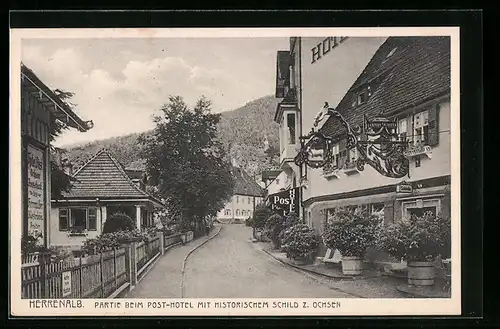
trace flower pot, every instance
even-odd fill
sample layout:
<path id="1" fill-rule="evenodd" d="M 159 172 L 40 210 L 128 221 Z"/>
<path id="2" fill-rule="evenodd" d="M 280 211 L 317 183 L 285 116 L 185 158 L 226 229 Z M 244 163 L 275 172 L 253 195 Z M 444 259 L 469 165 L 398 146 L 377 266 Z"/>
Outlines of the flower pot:
<path id="1" fill-rule="evenodd" d="M 306 257 L 298 257 L 300 258 L 295 258 L 292 260 L 295 265 L 307 265 L 309 263 L 309 259 Z"/>
<path id="2" fill-rule="evenodd" d="M 360 257 L 344 257 L 346 256 L 342 257 L 342 271 L 344 275 L 350 275 L 354 276 L 357 275 L 361 275 L 363 272 L 363 259 Z"/>
<path id="3" fill-rule="evenodd" d="M 435 268 L 433 262 L 410 261 L 407 263 L 408 279 L 408 284 L 416 286 L 430 286 L 434 285 L 435 273 Z"/>

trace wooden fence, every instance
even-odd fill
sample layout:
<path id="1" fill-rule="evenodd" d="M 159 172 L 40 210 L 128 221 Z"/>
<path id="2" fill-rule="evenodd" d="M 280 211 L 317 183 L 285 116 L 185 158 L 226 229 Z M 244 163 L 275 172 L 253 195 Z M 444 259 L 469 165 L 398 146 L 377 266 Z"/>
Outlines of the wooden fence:
<path id="1" fill-rule="evenodd" d="M 182 237 L 181 239 L 182 234 L 178 233 L 176 234 L 175 234 L 167 236 L 164 237 L 164 248 L 167 248 L 178 243 L 182 242 Z"/>
<path id="2" fill-rule="evenodd" d="M 55 262 L 51 262 L 48 257 L 39 254 L 35 257 L 23 257 L 23 262 L 21 270 L 22 286 L 22 298 L 35 299 L 47 298 L 51 299 L 60 298 L 107 298 L 128 285 L 135 285 L 138 280 L 138 274 L 143 271 L 151 260 L 164 252 L 163 242 L 164 238 L 161 232 L 157 236 L 146 242 L 134 242 L 116 249 L 87 257 Z"/>

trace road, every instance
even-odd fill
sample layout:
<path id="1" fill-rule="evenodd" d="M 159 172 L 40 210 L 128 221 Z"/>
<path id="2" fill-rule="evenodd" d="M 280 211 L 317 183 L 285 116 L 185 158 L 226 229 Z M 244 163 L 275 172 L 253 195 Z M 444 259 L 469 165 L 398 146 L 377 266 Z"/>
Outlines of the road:
<path id="1" fill-rule="evenodd" d="M 351 295 L 332 289 L 316 280 L 282 264 L 255 247 L 249 240 L 252 233 L 252 229 L 241 224 L 225 224 L 219 235 L 191 254 L 186 264 L 184 276 L 184 298 L 329 298 L 353 297 Z"/>

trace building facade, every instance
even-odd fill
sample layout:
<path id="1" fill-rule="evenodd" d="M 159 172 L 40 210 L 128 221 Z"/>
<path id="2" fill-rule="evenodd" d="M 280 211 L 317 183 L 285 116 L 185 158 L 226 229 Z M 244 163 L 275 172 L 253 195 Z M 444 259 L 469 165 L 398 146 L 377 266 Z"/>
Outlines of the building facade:
<path id="1" fill-rule="evenodd" d="M 74 249 L 79 249 L 87 238 L 95 238 L 101 234 L 107 218 L 115 213 L 125 213 L 135 221 L 138 230 L 154 225 L 153 216 L 155 209 L 161 209 L 165 206 L 161 201 L 147 193 L 145 189 L 147 182 L 142 173 L 136 170 L 127 172 L 123 167 L 106 149 L 102 149 L 73 174 L 69 173 L 75 180 L 69 192 L 63 193 L 63 198 L 56 200 L 52 200 L 51 221 L 51 245 L 64 246 L 69 246 Z"/>
<path id="2" fill-rule="evenodd" d="M 44 83 L 39 79 L 33 71 L 21 63 L 21 142 L 22 146 L 21 159 L 22 172 L 21 176 L 23 193 L 22 194 L 22 205 L 23 237 L 31 236 L 38 238 L 38 244 L 45 246 L 50 245 L 50 227 L 49 223 L 50 215 L 51 181 L 51 161 L 50 144 L 52 131 L 51 130 L 56 120 L 65 125 L 83 132 L 92 128 L 92 122 L 83 120 L 73 112 L 71 108 L 55 93 Z"/>
<path id="3" fill-rule="evenodd" d="M 232 173 L 235 179 L 235 185 L 234 194 L 229 202 L 227 202 L 225 206 L 217 215 L 216 220 L 222 223 L 243 222 L 248 218 L 252 217 L 256 206 L 264 201 L 264 190 L 242 169 L 237 167 L 233 167 Z"/>
<path id="4" fill-rule="evenodd" d="M 451 152 L 450 143 L 450 39 L 446 37 L 400 37 L 378 38 L 328 37 L 324 38 L 296 38 L 291 44 L 300 44 L 290 48 L 289 73 L 285 77 L 284 99 L 277 108 L 277 119 L 284 135 L 288 125 L 282 121 L 293 113 L 300 124 L 297 128 L 303 136 L 310 132 L 318 113 L 325 103 L 339 111 L 351 126 L 362 126 L 365 118 L 384 117 L 397 121 L 397 132 L 402 140 L 408 140 L 410 145 L 405 154 L 410 162 L 409 176 L 399 179 L 385 177 L 366 164 L 364 171 L 358 171 L 355 165 L 358 155 L 355 149 L 347 150 L 344 129 L 334 118 L 325 117 L 318 125 L 319 130 L 337 139 L 332 149 L 334 159 L 331 165 L 322 169 L 296 168 L 288 173 L 303 186 L 301 198 L 303 219 L 320 234 L 329 223 L 329 219 L 335 208 L 352 206 L 363 207 L 384 217 L 385 222 L 390 222 L 412 214 L 421 214 L 425 211 L 450 215 Z M 295 89 L 296 96 L 288 98 L 295 99 L 293 110 L 289 109 L 287 95 Z M 384 255 L 375 253 L 368 256 L 381 261 L 391 261 Z M 284 162 L 292 163 L 295 153 L 291 150 L 284 158 Z M 298 64 L 292 57 L 300 57 Z"/>

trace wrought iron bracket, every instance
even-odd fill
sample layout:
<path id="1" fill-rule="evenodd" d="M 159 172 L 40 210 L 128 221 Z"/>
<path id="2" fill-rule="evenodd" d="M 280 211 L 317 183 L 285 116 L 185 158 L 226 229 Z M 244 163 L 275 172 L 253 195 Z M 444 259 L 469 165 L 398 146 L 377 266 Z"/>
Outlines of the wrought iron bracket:
<path id="1" fill-rule="evenodd" d="M 333 157 L 332 149 L 334 142 L 334 138 L 313 129 L 327 115 L 334 118 L 340 122 L 346 130 L 346 148 L 349 150 L 356 148 L 359 156 L 356 162 L 356 166 L 359 171 L 363 171 L 366 164 L 368 164 L 381 174 L 387 177 L 396 178 L 401 178 L 409 174 L 409 161 L 404 154 L 404 152 L 408 146 L 408 142 L 400 139 L 396 132 L 397 126 L 397 122 L 383 117 L 379 117 L 369 120 L 365 116 L 363 126 L 353 128 L 345 119 L 340 112 L 330 107 L 325 102 L 325 106 L 315 119 L 314 126 L 309 134 L 299 137 L 301 147 L 294 160 L 295 164 L 300 167 L 304 164 L 312 168 L 320 168 L 332 163 Z"/>

